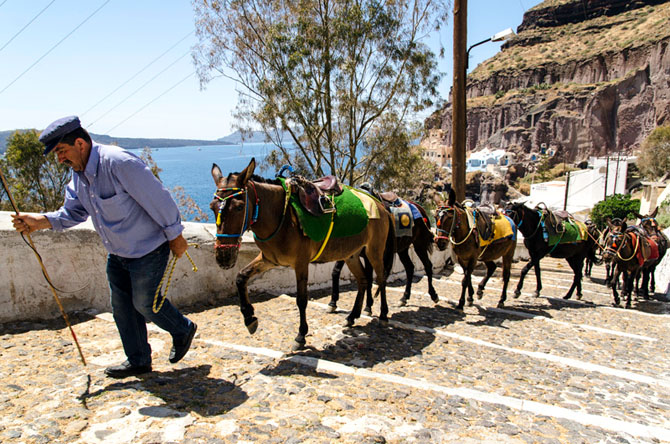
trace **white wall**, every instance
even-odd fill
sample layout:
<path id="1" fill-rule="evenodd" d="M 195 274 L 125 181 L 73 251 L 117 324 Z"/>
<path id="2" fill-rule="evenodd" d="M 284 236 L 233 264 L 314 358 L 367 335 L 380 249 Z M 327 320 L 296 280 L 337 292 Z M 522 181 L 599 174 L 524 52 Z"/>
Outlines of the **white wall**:
<path id="1" fill-rule="evenodd" d="M 578 170 L 570 173 L 570 177 L 566 210 L 571 213 L 575 213 L 593 208 L 596 204 L 604 199 L 606 171 L 606 160 L 596 159 L 593 169 Z M 563 209 L 565 198 L 565 181 L 552 181 L 531 185 L 530 202 L 533 206 L 540 202 L 544 202 L 549 209 Z M 610 160 L 609 167 L 609 175 L 607 179 L 608 196 L 616 193 L 624 194 L 626 190 L 627 160 L 621 158 L 618 168 L 616 160 Z"/>
<path id="2" fill-rule="evenodd" d="M 52 280 L 56 287 L 74 293 L 57 293 L 67 311 L 93 309 L 110 312 L 109 293 L 105 270 L 107 254 L 89 221 L 62 233 L 57 233 L 50 230 L 35 232 L 31 236 Z M 20 320 L 58 317 L 61 313 L 43 276 L 36 257 L 12 226 L 10 212 L 0 212 L 0 322 Z M 249 233 L 244 238 L 236 266 L 229 270 L 223 270 L 216 263 L 213 249 L 215 229 L 215 224 L 185 223 L 184 237 L 190 242 L 199 244 L 200 248 L 190 248 L 189 252 L 198 267 L 198 273 L 193 273 L 187 257 L 179 258 L 167 296 L 179 307 L 199 302 L 213 302 L 236 296 L 235 278 L 239 270 L 260 253 Z M 278 268 L 269 271 L 253 279 L 249 286 L 250 294 L 265 292 L 276 294 L 284 292 L 295 292 L 295 276 L 292 269 Z M 310 288 L 326 288 L 331 286 L 332 264 L 310 265 Z M 450 253 L 450 249 L 440 253 L 435 247 L 431 258 L 435 270 L 442 269 Z M 402 264 L 395 258 L 392 278 L 405 276 Z M 422 265 L 411 249 L 411 255 L 417 272 L 423 271 Z M 342 274 L 343 282 L 351 279 L 346 266 Z"/>

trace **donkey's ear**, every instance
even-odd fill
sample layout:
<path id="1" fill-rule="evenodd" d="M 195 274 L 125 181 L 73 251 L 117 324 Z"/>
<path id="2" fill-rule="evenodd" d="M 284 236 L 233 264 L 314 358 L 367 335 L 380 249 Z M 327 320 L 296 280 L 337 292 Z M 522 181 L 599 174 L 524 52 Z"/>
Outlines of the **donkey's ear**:
<path id="1" fill-rule="evenodd" d="M 655 218 L 658 212 L 659 207 L 657 206 L 654 210 L 649 216 L 651 218 Z"/>
<path id="2" fill-rule="evenodd" d="M 453 206 L 455 204 L 456 200 L 456 196 L 455 192 L 452 187 L 449 191 L 448 204 L 449 206 Z"/>
<path id="3" fill-rule="evenodd" d="M 213 163 L 211 171 L 212 176 L 216 185 L 218 186 L 219 182 L 223 179 L 223 175 L 219 167 L 214 163 Z"/>
<path id="4" fill-rule="evenodd" d="M 248 181 L 252 176 L 254 172 L 256 164 L 254 156 L 252 158 L 247 167 L 238 175 L 237 180 L 239 187 L 245 187 Z"/>

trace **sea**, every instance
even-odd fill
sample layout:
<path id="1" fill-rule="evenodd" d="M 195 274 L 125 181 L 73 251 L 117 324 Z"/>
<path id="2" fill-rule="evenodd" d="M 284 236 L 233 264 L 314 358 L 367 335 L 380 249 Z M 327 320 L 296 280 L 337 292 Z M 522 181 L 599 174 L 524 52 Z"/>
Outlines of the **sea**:
<path id="1" fill-rule="evenodd" d="M 214 221 L 209 205 L 216 188 L 211 173 L 212 164 L 217 163 L 224 175 L 233 172 L 241 172 L 249 163 L 252 157 L 257 161 L 256 175 L 273 178 L 277 171 L 261 170 L 258 164 L 273 148 L 273 144 L 255 143 L 235 145 L 218 145 L 151 148 L 151 156 L 161 170 L 159 174 L 161 180 L 168 190 L 172 190 L 178 186 L 182 187 L 186 195 L 190 196 L 209 218 L 208 222 Z M 130 151 L 139 156 L 143 150 L 139 149 Z"/>

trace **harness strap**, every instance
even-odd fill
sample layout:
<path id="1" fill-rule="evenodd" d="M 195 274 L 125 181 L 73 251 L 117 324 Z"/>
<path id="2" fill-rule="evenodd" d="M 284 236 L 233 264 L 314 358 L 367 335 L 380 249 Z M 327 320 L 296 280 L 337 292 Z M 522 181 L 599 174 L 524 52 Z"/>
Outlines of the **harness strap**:
<path id="1" fill-rule="evenodd" d="M 331 221 L 326 237 L 323 242 L 318 252 L 314 258 L 309 261 L 313 262 L 317 260 L 320 256 L 324 250 L 327 243 L 328 243 L 334 224 L 334 218 L 335 212 L 331 213 Z"/>

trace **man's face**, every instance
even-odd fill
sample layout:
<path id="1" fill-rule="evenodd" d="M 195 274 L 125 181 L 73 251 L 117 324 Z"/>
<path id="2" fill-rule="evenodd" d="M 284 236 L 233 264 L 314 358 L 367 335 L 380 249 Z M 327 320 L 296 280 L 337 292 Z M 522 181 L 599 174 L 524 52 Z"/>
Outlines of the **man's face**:
<path id="1" fill-rule="evenodd" d="M 89 151 L 86 143 L 83 139 L 79 138 L 75 140 L 73 145 L 62 143 L 57 144 L 54 151 L 59 163 L 64 163 L 71 167 L 74 170 L 79 172 L 84 170 L 87 164 Z"/>

